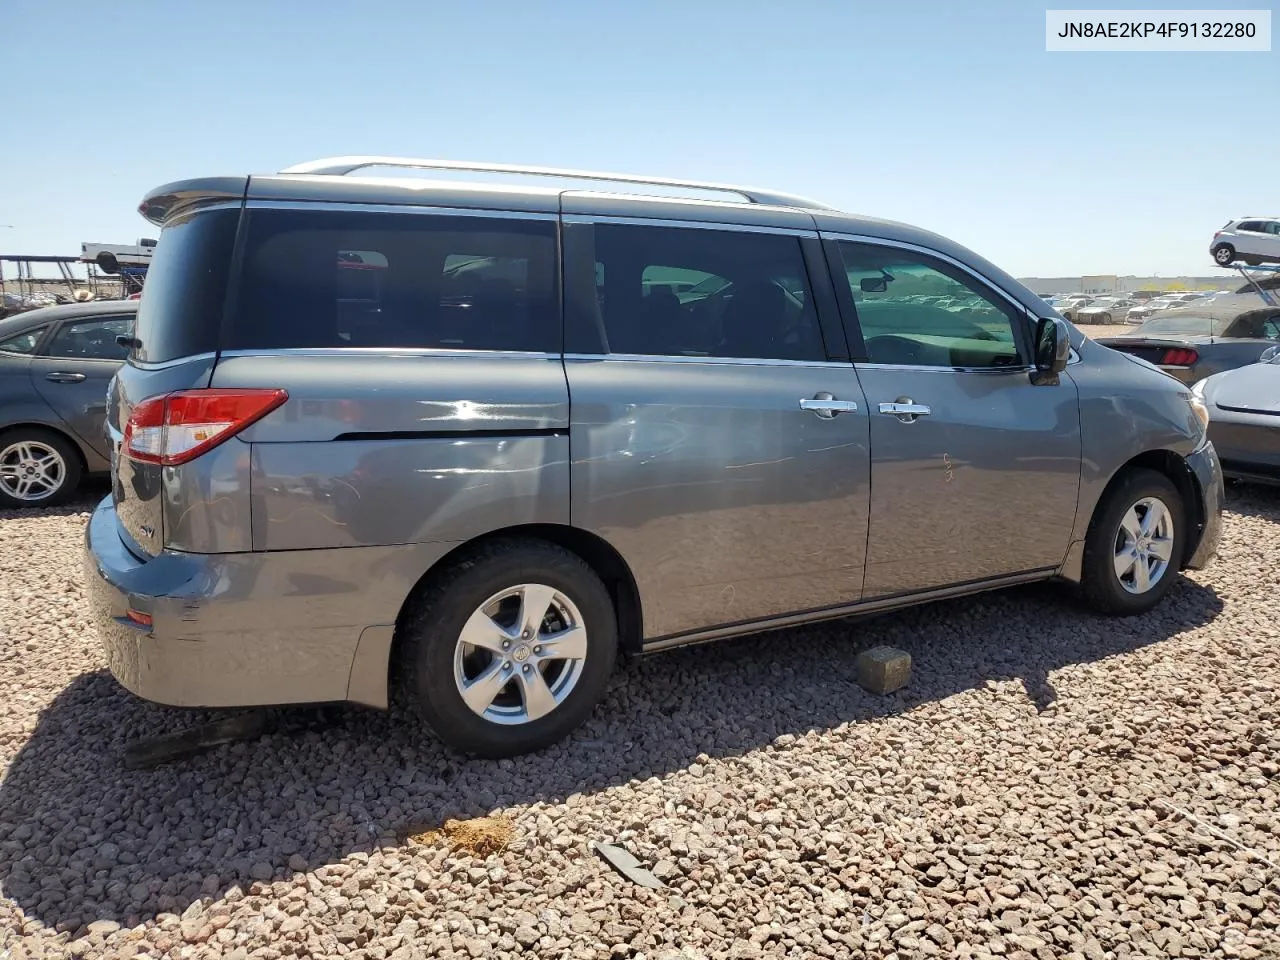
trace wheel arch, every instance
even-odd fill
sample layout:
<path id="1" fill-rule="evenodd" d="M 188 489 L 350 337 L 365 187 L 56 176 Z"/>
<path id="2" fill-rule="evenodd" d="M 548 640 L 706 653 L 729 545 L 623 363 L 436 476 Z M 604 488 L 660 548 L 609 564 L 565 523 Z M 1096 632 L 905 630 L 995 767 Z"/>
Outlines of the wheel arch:
<path id="1" fill-rule="evenodd" d="M 1090 518 L 1091 528 L 1111 492 L 1135 469 L 1147 469 L 1163 475 L 1173 483 L 1182 498 L 1186 515 L 1182 518 L 1187 525 L 1188 533 L 1183 542 L 1183 554 L 1178 559 L 1178 569 L 1184 569 L 1187 561 L 1195 552 L 1203 534 L 1205 514 L 1204 494 L 1185 458 L 1173 451 L 1164 449 L 1146 451 L 1133 457 L 1124 463 L 1115 471 L 1095 502 Z"/>
<path id="2" fill-rule="evenodd" d="M 403 626 L 416 601 L 437 577 L 471 553 L 496 540 L 511 539 L 538 540 L 556 545 L 578 556 L 601 578 L 612 599 L 618 626 L 619 648 L 627 655 L 639 654 L 643 636 L 642 607 L 638 588 L 629 566 L 614 546 L 601 537 L 580 528 L 565 525 L 544 523 L 518 525 L 497 529 L 460 543 L 430 566 L 415 583 L 405 598 L 397 614 L 392 638 L 386 677 L 388 693 L 393 692 L 397 686 L 405 636 Z"/>

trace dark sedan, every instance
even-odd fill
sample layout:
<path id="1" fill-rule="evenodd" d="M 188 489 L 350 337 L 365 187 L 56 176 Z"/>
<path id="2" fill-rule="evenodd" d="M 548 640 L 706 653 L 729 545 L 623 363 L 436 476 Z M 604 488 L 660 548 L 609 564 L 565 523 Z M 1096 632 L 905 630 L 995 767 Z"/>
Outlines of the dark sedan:
<path id="1" fill-rule="evenodd" d="M 1211 375 L 1257 362 L 1264 351 L 1280 342 L 1280 308 L 1270 307 L 1228 315 L 1217 315 L 1191 308 L 1161 313 L 1127 334 L 1097 338 L 1097 342 L 1148 361 L 1188 385 Z"/>
<path id="2" fill-rule="evenodd" d="M 47 506 L 68 500 L 85 474 L 108 472 L 111 466 L 104 431 L 107 385 L 125 358 L 127 349 L 116 341 L 118 336 L 132 336 L 138 301 L 97 301 L 35 310 L 0 320 L 0 508 Z"/>
<path id="3" fill-rule="evenodd" d="M 1225 476 L 1280 484 L 1280 345 L 1268 352 L 1266 361 L 1217 374 L 1198 382 L 1192 391 L 1204 401 L 1210 412 L 1209 435 L 1219 455 Z"/>

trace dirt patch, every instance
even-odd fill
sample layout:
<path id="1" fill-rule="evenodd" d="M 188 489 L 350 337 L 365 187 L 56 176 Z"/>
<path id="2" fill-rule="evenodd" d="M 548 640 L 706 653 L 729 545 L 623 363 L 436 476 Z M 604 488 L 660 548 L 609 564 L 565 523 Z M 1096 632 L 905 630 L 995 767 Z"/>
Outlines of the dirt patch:
<path id="1" fill-rule="evenodd" d="M 440 827 L 408 835 L 408 839 L 414 843 L 428 847 L 446 841 L 455 852 L 467 852 L 479 857 L 485 857 L 503 850 L 508 846 L 514 834 L 514 823 L 506 817 L 498 816 L 461 820 L 449 819 Z"/>

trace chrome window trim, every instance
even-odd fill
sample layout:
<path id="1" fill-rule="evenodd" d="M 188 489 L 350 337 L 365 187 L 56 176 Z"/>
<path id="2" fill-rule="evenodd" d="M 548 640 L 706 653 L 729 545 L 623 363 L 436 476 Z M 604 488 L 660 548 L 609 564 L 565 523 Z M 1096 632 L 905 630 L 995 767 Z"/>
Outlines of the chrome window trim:
<path id="1" fill-rule="evenodd" d="M 666 218 L 652 218 L 604 214 L 575 214 L 561 214 L 561 221 L 566 224 L 595 224 L 713 230 L 749 233 L 763 233 L 812 239 L 819 239 L 817 228 L 807 229 L 703 220 L 682 220 Z"/>
<path id="2" fill-rule="evenodd" d="M 1018 373 L 1025 374 L 1034 370 L 1034 365 L 1024 365 L 1001 367 L 968 367 L 917 365 L 862 362 L 853 363 L 858 369 L 953 373 L 1001 374 Z"/>
<path id="3" fill-rule="evenodd" d="M 509 359 L 560 360 L 562 355 L 557 352 L 497 350 L 418 347 L 308 347 L 302 348 L 242 349 L 221 351 L 220 358 L 245 357 L 279 357 L 302 356 L 320 357 L 335 356 L 358 357 L 432 357 L 444 359 L 460 359 L 480 357 L 487 359 Z"/>
<path id="4" fill-rule="evenodd" d="M 216 351 L 206 352 L 179 357 L 164 361 L 139 361 L 131 357 L 124 362 L 129 365 L 141 370 L 149 371 L 160 370 L 186 363 L 214 359 L 218 356 Z"/>
<path id="5" fill-rule="evenodd" d="M 819 237 L 826 239 L 887 246 L 922 254 L 941 260 L 959 269 L 976 280 L 983 286 L 998 293 L 1014 310 L 1028 321 L 1035 319 L 1030 309 L 1001 286 L 965 263 L 941 251 L 908 242 L 874 236 L 822 231 Z M 876 367 L 903 369 L 940 369 L 954 372 L 1003 371 L 1016 370 L 1029 371 L 1034 369 L 1034 364 L 1026 364 L 1015 367 L 994 368 L 978 367 L 908 367 L 900 365 L 882 364 Z M 858 366 L 872 366 L 866 363 Z"/>
<path id="6" fill-rule="evenodd" d="M 821 232 L 822 239 L 828 239 L 888 246 L 926 255 L 946 262 L 962 270 L 985 286 L 995 291 L 1020 313 L 1030 318 L 1032 313 L 1029 308 L 1001 286 L 963 262 L 938 250 L 907 242 L 872 236 L 829 232 Z"/>
<path id="7" fill-rule="evenodd" d="M 836 361 L 828 360 L 814 361 L 760 358 L 704 357 L 633 354 L 595 354 L 565 353 L 564 361 L 584 362 L 586 361 L 664 363 L 684 363 L 755 366 L 793 366 L 832 369 L 853 369 L 853 364 L 848 361 Z"/>
<path id="8" fill-rule="evenodd" d="M 438 216 L 534 220 L 556 222 L 559 217 L 557 213 L 471 207 L 448 207 L 406 204 L 323 201 L 251 199 L 245 202 L 246 209 L 275 209 L 309 211 L 369 213 L 404 213 L 428 216 Z"/>
<path id="9" fill-rule="evenodd" d="M 241 198 L 236 200 L 221 200 L 204 203 L 197 201 L 189 205 L 178 204 L 174 206 L 183 214 L 194 214 L 223 209 L 239 209 L 245 204 Z M 166 224 L 169 217 L 166 216 Z"/>

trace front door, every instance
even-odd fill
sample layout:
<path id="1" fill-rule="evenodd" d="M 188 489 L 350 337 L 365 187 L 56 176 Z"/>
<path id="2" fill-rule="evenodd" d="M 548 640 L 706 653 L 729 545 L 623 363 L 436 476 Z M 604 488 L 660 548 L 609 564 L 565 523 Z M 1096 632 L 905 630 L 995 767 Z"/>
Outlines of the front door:
<path id="1" fill-rule="evenodd" d="M 631 568 L 641 597 L 645 636 L 651 639 L 849 603 L 859 599 L 867 530 L 869 418 L 856 373 L 848 359 L 832 359 L 845 350 L 816 234 L 622 223 L 595 218 L 566 224 L 566 372 L 571 395 L 572 522 L 611 543 Z M 831 322 L 840 342 L 833 350 L 824 339 L 823 320 Z M 818 266 L 818 293 L 809 275 Z"/>
<path id="2" fill-rule="evenodd" d="M 116 336 L 133 334 L 133 315 L 97 316 L 66 319 L 47 341 L 39 356 L 34 357 L 29 369 L 36 389 L 62 419 L 86 444 L 105 458 L 109 456 L 105 434 L 105 420 L 108 383 L 124 361 L 127 349 L 116 342 Z"/>
<path id="3" fill-rule="evenodd" d="M 850 346 L 862 355 L 856 365 L 869 407 L 872 460 L 871 499 L 864 599 L 910 593 L 1052 568 L 1063 562 L 1071 537 L 1079 484 L 1081 445 L 1077 391 L 1068 374 L 1056 386 L 1033 386 L 1029 373 L 1031 322 L 1023 309 L 958 263 L 913 248 L 882 243 L 837 240 L 830 259 L 850 286 L 841 292 L 847 311 L 857 315 Z"/>

